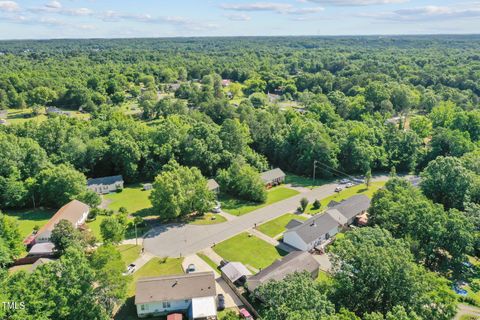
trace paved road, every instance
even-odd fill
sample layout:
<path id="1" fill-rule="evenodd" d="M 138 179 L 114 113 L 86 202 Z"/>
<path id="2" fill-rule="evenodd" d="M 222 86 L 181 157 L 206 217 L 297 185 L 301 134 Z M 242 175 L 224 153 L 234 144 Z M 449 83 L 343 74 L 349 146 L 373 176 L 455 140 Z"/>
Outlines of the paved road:
<path id="1" fill-rule="evenodd" d="M 476 319 L 480 319 L 480 308 L 475 307 L 463 304 L 460 304 L 458 308 L 458 312 L 454 320 L 458 320 L 461 319 L 462 316 L 466 315 L 474 317 L 476 317 Z"/>
<path id="2" fill-rule="evenodd" d="M 256 210 L 232 220 L 220 224 L 203 226 L 199 225 L 177 224 L 162 225 L 153 229 L 146 234 L 144 241 L 145 250 L 157 256 L 164 257 L 172 257 L 187 256 L 202 250 L 251 228 L 256 224 L 258 225 L 293 211 L 297 210 L 301 198 L 305 197 L 311 202 L 317 199 L 322 199 L 334 194 L 337 183 L 332 183 L 320 187 Z M 372 181 L 384 181 L 388 180 L 388 176 L 377 176 Z"/>

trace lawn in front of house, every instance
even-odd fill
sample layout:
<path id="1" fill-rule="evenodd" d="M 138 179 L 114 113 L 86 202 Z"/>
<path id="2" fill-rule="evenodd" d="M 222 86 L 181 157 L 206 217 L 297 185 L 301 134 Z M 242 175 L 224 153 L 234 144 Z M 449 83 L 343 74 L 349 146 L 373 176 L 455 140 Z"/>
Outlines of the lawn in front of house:
<path id="1" fill-rule="evenodd" d="M 13 217 L 18 223 L 19 228 L 21 236 L 25 238 L 30 235 L 33 231 L 35 226 L 41 227 L 46 224 L 53 215 L 54 215 L 55 211 L 53 210 L 30 209 L 28 210 L 23 210 L 4 212 L 7 216 Z"/>
<path id="2" fill-rule="evenodd" d="M 290 213 L 289 213 L 267 222 L 257 227 L 257 230 L 273 238 L 281 234 L 286 230 L 286 226 L 291 220 L 295 219 L 303 221 L 307 220 L 306 217 Z"/>
<path id="3" fill-rule="evenodd" d="M 137 245 L 129 244 L 125 245 L 120 245 L 116 248 L 120 253 L 125 264 L 128 265 L 132 263 L 139 258 L 141 251 L 141 246 Z"/>
<path id="4" fill-rule="evenodd" d="M 143 210 L 151 208 L 152 206 L 149 196 L 151 194 L 152 190 L 145 191 L 139 183 L 134 185 L 126 186 L 122 191 L 105 195 L 104 198 L 108 201 L 110 201 L 107 208 L 117 212 L 121 207 L 126 208 L 129 214 L 134 214 Z"/>
<path id="5" fill-rule="evenodd" d="M 221 195 L 220 200 L 222 207 L 224 211 L 233 215 L 240 216 L 261 208 L 282 200 L 292 197 L 300 193 L 295 190 L 282 186 L 281 186 L 270 189 L 267 193 L 267 198 L 266 202 L 261 204 L 249 201 L 242 200 L 236 199 L 230 196 L 226 195 Z"/>
<path id="6" fill-rule="evenodd" d="M 286 178 L 286 182 L 284 183 L 292 185 L 292 187 L 301 187 L 313 189 L 313 188 L 321 186 L 325 184 L 330 183 L 335 180 L 335 178 L 323 179 L 317 179 L 313 180 L 312 177 L 305 177 L 297 175 L 291 173 L 287 173 Z"/>
<path id="7" fill-rule="evenodd" d="M 314 210 L 313 207 L 313 203 L 309 204 L 306 211 L 307 214 L 316 214 L 325 210 L 330 202 L 333 201 L 339 202 L 347 199 L 355 195 L 363 194 L 371 198 L 375 192 L 384 186 L 386 182 L 384 181 L 380 181 L 376 182 L 372 182 L 368 189 L 365 184 L 356 185 L 350 188 L 347 188 L 340 192 L 333 195 L 320 200 L 321 205 L 320 209 Z"/>
<path id="8" fill-rule="evenodd" d="M 287 254 L 287 253 L 256 237 L 244 232 L 218 244 L 213 247 L 214 251 L 226 260 L 231 261 L 237 261 L 241 262 L 248 267 L 250 266 L 256 269 L 262 269 L 268 266 L 278 259 Z"/>

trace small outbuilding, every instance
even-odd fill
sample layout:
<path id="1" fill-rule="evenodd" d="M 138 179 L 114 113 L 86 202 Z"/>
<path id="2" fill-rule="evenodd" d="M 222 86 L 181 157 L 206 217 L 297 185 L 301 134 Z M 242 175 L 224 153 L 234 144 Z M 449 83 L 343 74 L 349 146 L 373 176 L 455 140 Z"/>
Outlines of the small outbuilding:
<path id="1" fill-rule="evenodd" d="M 252 275 L 251 273 L 242 263 L 238 262 L 229 262 L 220 269 L 222 277 L 223 278 L 227 281 L 235 285 L 241 285 L 245 283 L 247 279 L 248 276 Z"/>

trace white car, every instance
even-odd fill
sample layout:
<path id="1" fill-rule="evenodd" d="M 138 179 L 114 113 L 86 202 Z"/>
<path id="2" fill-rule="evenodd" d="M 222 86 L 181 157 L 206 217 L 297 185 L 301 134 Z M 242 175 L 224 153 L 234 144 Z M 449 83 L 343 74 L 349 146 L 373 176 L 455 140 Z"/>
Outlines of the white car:
<path id="1" fill-rule="evenodd" d="M 127 271 L 122 274 L 125 275 L 129 275 L 135 272 L 136 268 L 136 265 L 135 264 L 131 264 L 127 267 Z"/>
<path id="2" fill-rule="evenodd" d="M 339 192 L 343 191 L 343 187 L 338 186 L 337 188 L 336 186 L 335 192 Z"/>
<path id="3" fill-rule="evenodd" d="M 354 184 L 350 182 L 348 183 L 347 183 L 345 187 L 348 188 L 355 186 L 354 185 Z"/>
<path id="4" fill-rule="evenodd" d="M 212 210 L 213 213 L 221 213 L 221 206 L 220 202 L 216 202 L 216 205 Z"/>
<path id="5" fill-rule="evenodd" d="M 350 183 L 350 180 L 348 179 L 342 179 L 340 182 L 340 184 L 346 184 Z"/>

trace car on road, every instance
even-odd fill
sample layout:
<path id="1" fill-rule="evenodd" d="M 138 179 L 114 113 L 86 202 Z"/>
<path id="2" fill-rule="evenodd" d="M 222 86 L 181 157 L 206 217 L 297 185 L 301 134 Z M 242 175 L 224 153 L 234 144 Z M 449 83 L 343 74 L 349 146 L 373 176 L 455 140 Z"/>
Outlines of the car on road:
<path id="1" fill-rule="evenodd" d="M 220 202 L 217 201 L 214 208 L 212 208 L 212 212 L 215 213 L 221 213 L 221 206 Z"/>
<path id="2" fill-rule="evenodd" d="M 217 309 L 218 311 L 222 311 L 225 310 L 225 298 L 223 294 L 218 294 L 217 299 Z"/>
<path id="3" fill-rule="evenodd" d="M 254 319 L 248 311 L 244 308 L 242 308 L 241 310 L 240 308 L 239 314 L 240 312 L 240 317 L 243 319 L 250 320 L 254 320 Z"/>
<path id="4" fill-rule="evenodd" d="M 343 187 L 342 187 L 339 186 L 335 188 L 335 192 L 338 192 L 336 193 L 343 191 Z"/>
<path id="5" fill-rule="evenodd" d="M 345 184 L 350 183 L 350 180 L 348 179 L 342 179 L 341 181 L 340 179 L 340 184 Z"/>
<path id="6" fill-rule="evenodd" d="M 194 264 L 189 264 L 187 268 L 186 273 L 192 273 L 196 271 L 196 268 Z"/>
<path id="7" fill-rule="evenodd" d="M 132 263 L 133 264 L 131 264 L 127 267 L 127 271 L 122 274 L 124 275 L 129 275 L 135 272 L 136 268 L 136 265 Z"/>
<path id="8" fill-rule="evenodd" d="M 350 182 L 345 185 L 346 188 L 350 188 L 354 186 L 354 184 Z"/>

